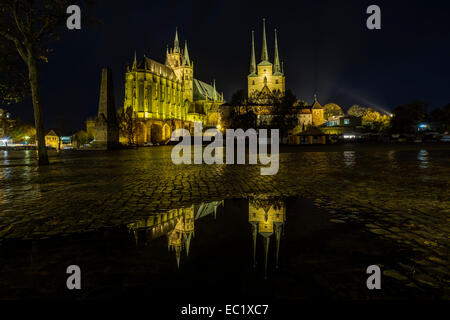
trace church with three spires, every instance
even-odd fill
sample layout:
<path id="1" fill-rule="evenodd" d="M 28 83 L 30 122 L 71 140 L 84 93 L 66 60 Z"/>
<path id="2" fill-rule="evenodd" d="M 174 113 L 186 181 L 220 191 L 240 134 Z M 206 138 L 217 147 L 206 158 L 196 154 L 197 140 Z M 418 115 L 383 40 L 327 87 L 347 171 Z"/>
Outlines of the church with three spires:
<path id="1" fill-rule="evenodd" d="M 286 91 L 286 80 L 283 63 L 280 59 L 277 35 L 277 29 L 274 29 L 274 59 L 272 64 L 269 58 L 266 31 L 266 23 L 264 18 L 263 21 L 261 56 L 260 62 L 256 65 L 254 30 L 251 34 L 251 49 L 249 73 L 247 77 L 248 85 L 248 94 L 247 98 L 249 103 L 254 106 L 253 110 L 257 116 L 259 124 L 270 121 L 273 112 L 271 104 L 272 99 L 282 97 Z M 324 122 L 324 109 L 317 99 L 317 95 L 314 95 L 314 101 L 312 105 L 308 105 L 303 101 L 299 101 L 295 104 L 293 112 L 297 114 L 298 124 L 296 128 L 294 128 L 293 133 L 297 133 L 305 130 L 305 128 L 321 126 Z M 244 113 L 249 108 L 239 108 Z"/>
<path id="2" fill-rule="evenodd" d="M 275 28 L 274 57 L 274 63 L 272 64 L 269 60 L 267 45 L 265 23 L 265 19 L 263 19 L 263 35 L 262 40 L 261 61 L 256 65 L 254 38 L 254 31 L 252 31 L 252 43 L 250 67 L 248 78 L 248 99 L 261 100 L 267 98 L 275 94 L 285 94 L 285 77 L 280 62 L 278 50 L 277 35 L 277 31 Z"/>
<path id="3" fill-rule="evenodd" d="M 148 142 L 161 142 L 169 139 L 173 130 L 181 128 L 187 129 L 192 133 L 195 122 L 202 123 L 203 127 L 216 127 L 218 123 L 218 108 L 224 102 L 223 93 L 219 93 L 216 88 L 215 80 L 210 84 L 199 80 L 194 77 L 194 63 L 190 58 L 186 41 L 183 50 L 180 46 L 178 31 L 176 29 L 173 48 L 167 47 L 165 63 L 158 62 L 145 56 L 139 60 L 135 54 L 133 64 L 127 67 L 125 78 L 125 87 L 124 110 L 131 108 L 136 116 L 138 125 L 136 137 L 136 143 L 141 144 Z"/>

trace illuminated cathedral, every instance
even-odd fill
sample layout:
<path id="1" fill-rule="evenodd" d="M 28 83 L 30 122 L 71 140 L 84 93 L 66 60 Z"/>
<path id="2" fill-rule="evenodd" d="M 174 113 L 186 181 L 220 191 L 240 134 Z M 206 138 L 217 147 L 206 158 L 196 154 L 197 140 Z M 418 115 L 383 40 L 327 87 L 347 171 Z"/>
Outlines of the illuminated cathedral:
<path id="1" fill-rule="evenodd" d="M 252 110 L 256 114 L 258 125 L 266 124 L 270 122 L 273 116 L 277 111 L 273 107 L 273 103 L 274 99 L 279 99 L 285 95 L 286 91 L 286 79 L 283 64 L 280 59 L 278 45 L 277 30 L 274 28 L 274 47 L 273 64 L 269 58 L 266 30 L 265 18 L 263 20 L 261 55 L 260 62 L 256 63 L 254 30 L 251 34 L 251 48 L 249 73 L 247 77 L 248 86 L 247 103 L 252 107 L 244 106 L 238 107 L 239 113 L 244 113 Z M 317 99 L 317 95 L 314 95 L 314 101 L 312 105 L 308 105 L 303 101 L 298 101 L 294 106 L 293 113 L 297 114 L 298 124 L 292 133 L 304 131 L 307 128 L 313 126 L 318 127 L 324 123 L 324 109 Z"/>
<path id="2" fill-rule="evenodd" d="M 223 95 L 218 93 L 214 81 L 210 84 L 199 80 L 194 77 L 194 63 L 190 58 L 186 41 L 183 49 L 181 49 L 177 30 L 172 48 L 167 47 L 165 63 L 158 62 L 145 56 L 139 60 L 135 56 L 132 65 L 127 67 L 125 78 L 125 89 L 124 110 L 132 109 L 138 121 L 138 126 L 136 134 L 136 143 L 141 144 L 148 142 L 156 142 L 167 141 L 170 137 L 173 130 L 183 128 L 193 132 L 194 123 L 199 121 L 204 127 L 216 127 L 218 123 L 218 107 L 224 102 Z"/>
<path id="3" fill-rule="evenodd" d="M 252 42 L 250 68 L 248 78 L 248 98 L 255 100 L 264 100 L 275 94 L 285 94 L 285 76 L 281 65 L 278 51 L 277 30 L 274 30 L 275 35 L 274 46 L 274 63 L 272 64 L 269 60 L 267 45 L 265 23 L 265 19 L 263 19 L 263 34 L 262 41 L 261 60 L 256 66 L 254 38 L 254 31 L 252 31 Z"/>

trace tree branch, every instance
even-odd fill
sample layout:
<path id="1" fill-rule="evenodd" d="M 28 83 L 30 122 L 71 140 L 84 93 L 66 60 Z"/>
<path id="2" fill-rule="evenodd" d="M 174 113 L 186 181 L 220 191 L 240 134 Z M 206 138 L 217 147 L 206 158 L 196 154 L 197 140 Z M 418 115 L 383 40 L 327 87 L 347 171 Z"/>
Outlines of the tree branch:
<path id="1" fill-rule="evenodd" d="M 24 30 L 23 31 L 22 25 L 18 17 L 17 13 L 18 7 L 18 3 L 20 3 L 16 0 L 15 2 L 14 0 L 14 4 L 12 8 L 14 19 L 16 23 L 17 27 L 21 33 L 25 35 Z"/>
<path id="2" fill-rule="evenodd" d="M 21 43 L 19 39 L 4 31 L 0 31 L 0 35 L 9 40 L 14 42 L 16 46 L 18 52 L 21 57 L 24 61 L 26 63 L 28 63 L 28 57 L 25 53 L 24 47 Z"/>

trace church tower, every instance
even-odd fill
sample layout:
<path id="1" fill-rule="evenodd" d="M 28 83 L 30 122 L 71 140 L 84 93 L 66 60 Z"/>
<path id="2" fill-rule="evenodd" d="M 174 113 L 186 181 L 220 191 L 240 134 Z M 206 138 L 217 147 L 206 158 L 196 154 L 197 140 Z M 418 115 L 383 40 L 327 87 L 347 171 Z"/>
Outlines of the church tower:
<path id="1" fill-rule="evenodd" d="M 174 44 L 172 49 L 168 49 L 166 55 L 166 65 L 173 69 L 178 80 L 182 82 L 184 90 L 182 106 L 187 107 L 184 103 L 188 100 L 189 104 L 193 103 L 193 62 L 190 60 L 187 45 L 187 41 L 185 41 L 184 48 L 185 49 L 181 49 L 178 34 L 178 30 L 176 29 Z"/>
<path id="2" fill-rule="evenodd" d="M 285 224 L 286 218 L 286 207 L 285 202 L 282 198 L 272 197 L 259 196 L 259 197 L 249 199 L 249 221 L 252 226 L 253 252 L 253 266 L 256 267 L 256 248 L 258 235 L 262 236 L 264 249 L 264 275 L 267 279 L 267 274 L 268 260 L 270 240 L 273 234 L 275 234 L 276 247 L 275 258 L 276 268 L 278 268 L 278 262 L 281 238 L 281 234 Z"/>
<path id="3" fill-rule="evenodd" d="M 267 45 L 265 22 L 263 18 L 263 34 L 262 39 L 261 60 L 256 66 L 254 39 L 254 33 L 252 30 L 251 56 L 250 67 L 248 78 L 248 97 L 251 98 L 263 94 L 267 95 L 277 93 L 284 94 L 285 90 L 285 77 L 281 67 L 278 49 L 277 31 L 275 28 L 274 53 L 274 63 L 272 64 L 269 60 Z"/>
<path id="4" fill-rule="evenodd" d="M 314 102 L 311 108 L 312 116 L 312 124 L 317 127 L 322 125 L 325 121 L 324 120 L 324 110 L 320 103 L 319 103 L 317 99 L 317 95 L 315 93 L 314 98 Z"/>

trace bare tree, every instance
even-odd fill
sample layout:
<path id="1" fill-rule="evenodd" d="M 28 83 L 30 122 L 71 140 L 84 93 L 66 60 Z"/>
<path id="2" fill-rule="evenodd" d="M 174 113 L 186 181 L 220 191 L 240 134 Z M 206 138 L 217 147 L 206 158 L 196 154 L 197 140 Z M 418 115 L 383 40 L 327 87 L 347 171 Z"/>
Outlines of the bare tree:
<path id="1" fill-rule="evenodd" d="M 29 91 L 29 84 L 26 67 L 17 53 L 14 43 L 5 39 L 0 38 L 0 105 L 7 105 L 20 102 L 25 97 Z"/>
<path id="2" fill-rule="evenodd" d="M 45 145 L 45 136 L 43 124 L 43 111 L 40 94 L 38 65 L 40 61 L 47 61 L 47 56 L 50 51 L 49 46 L 50 43 L 59 39 L 64 29 L 65 23 L 68 16 L 66 12 L 68 6 L 72 4 L 69 0 L 3 0 L 0 4 L 0 40 L 12 42 L 18 54 L 25 64 L 27 69 L 29 86 L 30 86 L 34 112 L 38 150 L 39 165 L 48 165 L 48 157 Z"/>

